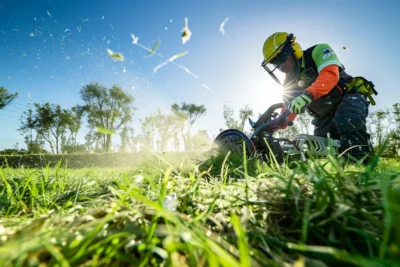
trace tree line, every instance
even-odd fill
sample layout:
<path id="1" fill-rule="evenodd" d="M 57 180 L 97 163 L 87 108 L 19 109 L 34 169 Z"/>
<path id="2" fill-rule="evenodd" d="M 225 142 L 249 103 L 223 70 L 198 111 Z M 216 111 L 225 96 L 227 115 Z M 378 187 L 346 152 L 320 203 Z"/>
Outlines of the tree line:
<path id="1" fill-rule="evenodd" d="M 119 151 L 137 151 L 146 149 L 156 151 L 164 151 L 169 149 L 184 150 L 193 150 L 197 149 L 209 140 L 205 131 L 200 131 L 192 136 L 191 130 L 196 120 L 206 114 L 206 108 L 202 105 L 198 105 L 184 102 L 171 105 L 171 114 L 164 114 L 158 109 L 141 121 L 142 133 L 135 136 L 133 127 L 131 126 L 136 108 L 134 104 L 134 97 L 127 93 L 118 84 L 108 88 L 97 82 L 93 82 L 81 88 L 79 94 L 83 104 L 77 105 L 69 109 L 62 108 L 60 105 L 51 103 L 34 103 L 32 107 L 25 111 L 21 117 L 21 125 L 18 130 L 24 137 L 27 149 L 25 153 L 47 153 L 46 148 L 54 154 L 94 151 L 99 152 L 108 152 L 112 150 L 114 137 L 119 136 Z M 8 93 L 6 89 L 1 86 L 0 97 L 0 109 L 4 108 L 14 100 L 17 94 Z M 79 144 L 77 137 L 86 121 L 85 144 Z M 16 149 L 9 149 L 10 153 Z"/>
<path id="2" fill-rule="evenodd" d="M 210 144 L 211 140 L 205 130 L 200 130 L 196 133 L 192 133 L 193 126 L 200 117 L 205 116 L 207 111 L 204 105 L 197 105 L 187 102 L 171 104 L 170 113 L 163 112 L 159 109 L 141 120 L 141 133 L 136 135 L 131 125 L 136 109 L 134 105 L 134 97 L 127 93 L 118 84 L 107 88 L 96 81 L 82 87 L 79 94 L 83 103 L 66 110 L 59 105 L 51 103 L 34 103 L 21 117 L 21 125 L 18 130 L 24 137 L 26 148 L 25 152 L 31 154 L 46 153 L 46 148 L 53 154 L 85 152 L 108 152 L 113 150 L 113 138 L 119 136 L 119 146 L 118 151 L 140 151 L 144 150 L 161 151 L 191 151 L 203 148 Z M 400 103 L 396 103 L 392 107 L 380 109 L 371 113 L 368 118 L 368 128 L 375 147 L 378 148 L 382 146 L 385 140 L 389 140 L 386 154 L 391 156 L 398 155 L 400 148 Z M 225 129 L 232 128 L 246 132 L 247 119 L 255 114 L 248 105 L 239 110 L 238 117 L 230 106 L 224 105 L 222 114 L 225 122 Z M 286 130 L 277 132 L 279 136 L 289 138 L 300 133 L 311 134 L 310 126 L 312 118 L 306 114 L 298 116 L 297 122 Z M 18 95 L 17 93 L 9 93 L 4 87 L 0 87 L 0 110 L 10 104 Z M 84 144 L 80 144 L 77 139 L 78 132 L 83 131 L 83 126 L 85 122 L 87 127 L 85 131 Z M 14 149 L 9 149 L 2 152 L 19 152 Z"/>

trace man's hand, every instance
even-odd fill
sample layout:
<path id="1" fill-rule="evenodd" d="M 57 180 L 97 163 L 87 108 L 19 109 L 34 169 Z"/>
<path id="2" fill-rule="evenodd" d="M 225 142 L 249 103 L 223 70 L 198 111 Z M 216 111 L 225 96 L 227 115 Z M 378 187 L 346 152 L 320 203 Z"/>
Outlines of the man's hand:
<path id="1" fill-rule="evenodd" d="M 306 92 L 303 93 L 303 94 L 297 97 L 289 103 L 288 108 L 291 113 L 300 114 L 304 112 L 305 108 L 307 108 L 311 103 L 313 99 L 313 97 L 310 93 Z"/>

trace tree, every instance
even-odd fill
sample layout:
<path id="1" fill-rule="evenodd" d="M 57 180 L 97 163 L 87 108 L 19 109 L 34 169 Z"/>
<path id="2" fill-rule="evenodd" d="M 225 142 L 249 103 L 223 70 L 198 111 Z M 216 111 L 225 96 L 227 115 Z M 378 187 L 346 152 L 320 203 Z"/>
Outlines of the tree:
<path id="1" fill-rule="evenodd" d="M 299 128 L 295 123 L 294 125 L 290 126 L 289 126 L 284 130 L 279 130 L 278 133 L 279 137 L 282 138 L 292 139 L 292 138 L 300 133 Z"/>
<path id="2" fill-rule="evenodd" d="M 85 144 L 88 150 L 91 152 L 95 150 L 99 150 L 99 141 L 101 138 L 101 133 L 97 131 L 93 125 L 89 125 L 89 130 L 85 136 Z"/>
<path id="3" fill-rule="evenodd" d="M 297 116 L 298 120 L 297 121 L 299 125 L 298 129 L 296 130 L 300 130 L 303 134 L 309 134 L 309 127 L 311 123 L 312 119 L 312 117 L 307 113 L 303 113 L 298 115 Z"/>
<path id="4" fill-rule="evenodd" d="M 181 125 L 180 124 L 180 129 L 184 143 L 185 147 L 185 151 L 190 149 L 190 135 L 191 129 L 196 120 L 206 114 L 206 109 L 204 105 L 200 105 L 198 106 L 194 104 L 184 102 L 179 105 L 175 103 L 171 107 L 172 112 L 177 116 L 181 118 L 185 123 Z"/>
<path id="5" fill-rule="evenodd" d="M 37 150 L 35 143 L 41 144 L 37 140 L 43 140 L 48 143 L 53 154 L 59 154 L 65 138 L 68 127 L 73 123 L 73 117 L 70 110 L 63 109 L 58 105 L 47 103 L 44 104 L 34 103 L 35 110 L 33 111 L 30 109 L 22 115 L 21 121 L 22 125 L 19 130 L 26 135 L 26 139 L 29 151 L 30 150 L 29 146 L 33 146 Z M 33 138 L 33 132 L 36 131 L 36 139 Z"/>
<path id="6" fill-rule="evenodd" d="M 226 127 L 229 129 L 240 129 L 240 127 L 238 121 L 234 119 L 234 112 L 232 108 L 225 104 L 223 107 L 223 115 L 225 122 Z"/>
<path id="7" fill-rule="evenodd" d="M 387 108 L 381 109 L 371 113 L 368 119 L 368 130 L 371 135 L 371 139 L 377 141 L 377 148 L 380 148 L 383 144 L 385 140 L 388 140 L 388 144 L 385 153 L 386 156 L 394 157 L 400 155 L 400 103 L 395 103 L 391 108 Z"/>
<path id="8" fill-rule="evenodd" d="M 199 130 L 192 138 L 192 146 L 194 151 L 198 151 L 207 150 L 210 146 L 212 143 L 211 138 L 210 138 L 205 130 Z"/>
<path id="9" fill-rule="evenodd" d="M 63 145 L 67 145 L 72 147 L 77 146 L 78 146 L 77 139 L 77 135 L 82 125 L 82 123 L 84 112 L 84 107 L 79 105 L 72 107 L 70 111 L 71 121 L 67 125 L 67 130 L 69 131 L 69 135 L 66 140 L 65 140 Z"/>
<path id="10" fill-rule="evenodd" d="M 377 142 L 377 146 L 380 147 L 382 146 L 383 142 L 388 136 L 388 130 L 389 128 L 387 124 L 386 119 L 390 116 L 390 112 L 388 109 L 382 110 L 384 109 L 381 109 L 374 112 L 372 112 L 369 116 L 370 123 L 369 126 L 369 131 L 372 135 L 372 139 L 376 138 Z"/>
<path id="11" fill-rule="evenodd" d="M 400 146 L 400 103 L 397 103 L 392 106 L 392 113 L 394 125 L 394 130 L 392 130 L 390 134 L 391 140 L 389 149 L 391 150 L 393 155 L 398 156 L 399 156 Z"/>
<path id="12" fill-rule="evenodd" d="M 134 131 L 133 127 L 124 126 L 121 131 L 120 133 L 121 143 L 120 148 L 119 150 L 124 152 L 125 151 L 130 151 L 133 149 L 134 141 Z"/>
<path id="13" fill-rule="evenodd" d="M 24 137 L 25 142 L 27 146 L 28 153 L 31 154 L 38 154 L 43 152 L 44 141 L 43 140 L 35 130 L 35 126 L 34 122 L 33 113 L 32 109 L 29 109 L 28 111 L 23 114 L 25 115 L 20 118 L 24 120 L 23 125 L 24 126 L 19 129 Z"/>
<path id="14" fill-rule="evenodd" d="M 97 140 L 101 141 L 102 148 L 106 151 L 109 151 L 112 141 L 112 133 L 121 130 L 125 127 L 128 127 L 132 119 L 135 109 L 132 105 L 135 99 L 130 95 L 123 91 L 121 87 L 117 85 L 113 85 L 110 89 L 105 88 L 104 86 L 96 82 L 90 84 L 83 87 L 80 91 L 80 95 L 83 101 L 85 102 L 84 109 L 88 117 L 89 128 L 92 129 L 91 134 L 90 141 Z M 94 129 L 99 128 L 105 129 L 105 131 L 94 133 Z"/>
<path id="15" fill-rule="evenodd" d="M 0 87 L 0 109 L 2 109 L 9 104 L 17 97 L 18 93 L 13 93 L 15 94 L 8 93 L 7 89 L 3 88 L 5 87 Z"/>
<path id="16" fill-rule="evenodd" d="M 28 136 L 25 136 L 25 142 L 27 146 L 27 150 L 29 154 L 46 154 L 48 153 L 44 148 L 45 143 L 42 138 L 41 139 L 39 135 L 36 136 L 38 137 L 34 140 L 29 140 Z"/>
<path id="17" fill-rule="evenodd" d="M 253 115 L 253 110 L 247 105 L 243 108 L 239 110 L 239 118 L 237 121 L 234 117 L 234 112 L 232 108 L 227 105 L 224 105 L 223 110 L 223 116 L 225 121 L 225 125 L 230 129 L 236 129 L 244 132 L 244 128 L 245 124 L 249 117 Z"/>
<path id="18" fill-rule="evenodd" d="M 249 117 L 253 115 L 253 110 L 248 107 L 250 106 L 246 105 L 245 106 L 245 107 L 239 110 L 240 126 L 243 132 L 244 130 L 244 128 L 245 124 Z"/>
<path id="19" fill-rule="evenodd" d="M 151 150 L 155 149 L 157 151 L 165 151 L 172 140 L 174 141 L 178 134 L 182 124 L 182 118 L 174 114 L 162 114 L 159 108 L 157 111 L 144 119 L 142 123 L 142 133 L 146 148 Z"/>

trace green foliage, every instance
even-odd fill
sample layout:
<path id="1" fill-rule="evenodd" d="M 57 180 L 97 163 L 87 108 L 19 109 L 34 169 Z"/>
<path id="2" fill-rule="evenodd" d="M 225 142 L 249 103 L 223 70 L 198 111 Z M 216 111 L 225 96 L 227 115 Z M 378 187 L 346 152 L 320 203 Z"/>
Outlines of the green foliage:
<path id="1" fill-rule="evenodd" d="M 254 177 L 264 169 L 265 171 L 266 165 L 262 164 L 260 160 L 256 157 L 252 157 L 244 162 L 243 159 L 243 155 L 240 153 L 222 153 L 220 152 L 216 153 L 211 153 L 209 157 L 199 165 L 199 171 L 207 171 L 212 178 L 218 178 L 222 180 L 226 180 L 228 178 L 241 179 L 245 179 L 245 164 L 247 168 L 247 174 Z"/>
<path id="2" fill-rule="evenodd" d="M 169 143 L 174 142 L 179 142 L 179 135 L 183 129 L 184 123 L 185 118 L 181 116 L 174 114 L 163 114 L 159 108 L 154 113 L 146 117 L 142 122 L 142 141 L 145 148 L 152 151 L 156 151 L 161 152 L 166 150 Z M 175 144 L 175 147 L 179 148 L 179 144 Z"/>
<path id="3" fill-rule="evenodd" d="M 85 153 L 87 150 L 86 146 L 85 145 L 81 145 L 77 144 L 79 145 L 67 145 L 63 146 L 63 152 L 69 154 L 81 153 Z"/>
<path id="4" fill-rule="evenodd" d="M 67 148 L 71 153 L 63 155 L 45 154 L 10 155 L 0 156 L 0 167 L 21 168 L 19 167 L 30 168 L 38 168 L 47 166 L 54 167 L 59 164 L 64 167 L 74 168 L 95 167 L 109 167 L 130 166 L 139 162 L 140 162 L 149 157 L 144 153 L 124 153 L 120 152 L 116 153 L 98 153 L 90 154 L 77 152 L 86 148 L 79 146 L 79 147 Z"/>
<path id="5" fill-rule="evenodd" d="M 388 135 L 388 130 L 389 128 L 386 122 L 384 121 L 390 116 L 390 112 L 387 108 L 386 110 L 381 109 L 373 112 L 369 115 L 369 118 L 371 122 L 371 126 L 373 125 L 375 129 L 373 130 L 371 129 L 370 131 L 377 140 L 377 146 L 380 147 L 382 146 L 383 142 L 387 137 Z"/>
<path id="6" fill-rule="evenodd" d="M 114 85 L 109 89 L 96 82 L 94 82 L 85 86 L 80 90 L 80 95 L 85 104 L 82 108 L 88 116 L 89 132 L 86 137 L 88 147 L 92 147 L 95 142 L 100 142 L 102 149 L 107 152 L 110 150 L 112 142 L 112 133 L 114 133 L 121 130 L 129 124 L 132 120 L 135 109 L 132 105 L 134 101 L 134 98 L 123 90 L 120 86 Z M 100 131 L 94 131 L 94 129 L 103 129 Z M 97 144 L 95 148 L 99 148 Z"/>
<path id="7" fill-rule="evenodd" d="M 24 113 L 21 119 L 21 126 L 19 130 L 24 134 L 29 151 L 34 153 L 41 149 L 41 142 L 38 140 L 44 140 L 50 147 L 53 154 L 57 154 L 61 153 L 61 148 L 68 143 L 71 138 L 75 133 L 75 136 L 80 127 L 80 120 L 76 115 L 77 113 L 73 110 L 63 109 L 58 105 L 47 103 L 42 104 L 38 103 L 34 103 L 34 110 L 30 109 Z M 68 135 L 68 129 L 72 132 Z M 34 133 L 35 131 L 36 138 L 33 137 Z"/>
<path id="8" fill-rule="evenodd" d="M 392 158 L 400 156 L 400 103 L 396 103 L 390 108 L 386 108 L 377 110 L 371 113 L 368 119 L 368 129 L 371 134 L 372 141 L 374 142 L 374 146 L 378 149 L 381 148 L 385 140 L 389 141 L 388 142 L 388 146 L 385 150 L 384 155 Z"/>
<path id="9" fill-rule="evenodd" d="M 186 151 L 192 151 L 191 129 L 196 120 L 201 117 L 205 115 L 207 110 L 203 104 L 198 106 L 192 103 L 183 102 L 179 105 L 175 103 L 171 106 L 171 110 L 176 116 L 180 118 L 184 121 L 186 121 L 186 130 L 185 128 L 185 124 L 180 124 L 179 127 Z"/>
<path id="10" fill-rule="evenodd" d="M 28 154 L 48 154 L 48 152 L 43 148 L 43 144 L 44 142 L 33 141 L 29 141 L 29 139 L 26 135 L 25 139 L 27 146 L 28 150 Z"/>
<path id="11" fill-rule="evenodd" d="M 236 129 L 241 131 L 245 130 L 244 129 L 245 124 L 249 117 L 253 115 L 253 110 L 247 105 L 243 108 L 239 110 L 239 118 L 237 121 L 234 117 L 234 112 L 232 108 L 227 105 L 224 105 L 223 110 L 223 115 L 225 122 L 226 127 L 229 129 Z"/>
<path id="12" fill-rule="evenodd" d="M 63 167 L 74 168 L 97 167 L 130 167 L 153 159 L 158 154 L 154 154 L 145 152 L 108 152 L 106 153 L 102 152 L 90 154 L 86 153 L 78 153 L 78 150 L 82 150 L 86 148 L 82 145 L 76 147 L 66 148 L 70 153 L 62 155 L 46 154 L 9 154 L 0 156 L 0 167 L 3 168 L 7 167 L 10 168 L 39 168 L 48 166 L 51 167 L 55 167 L 59 165 Z M 160 153 L 165 157 L 174 162 L 179 161 L 186 157 L 194 157 L 198 155 L 198 153 L 187 153 L 181 152 L 179 153 L 172 152 L 168 153 Z"/>
<path id="13" fill-rule="evenodd" d="M 18 93 L 13 93 L 15 94 L 8 93 L 7 89 L 3 87 L 0 87 L 0 110 L 2 109 L 9 104 L 17 97 Z"/>
<path id="14" fill-rule="evenodd" d="M 0 150 L 0 155 L 21 155 L 28 154 L 28 151 L 24 149 L 5 149 L 1 151 Z"/>
<path id="15" fill-rule="evenodd" d="M 281 169 L 278 173 L 264 166 L 252 175 L 248 163 L 242 158 L 244 179 L 230 179 L 231 173 L 224 179 L 212 176 L 207 170 L 201 171 L 197 165 L 185 172 L 165 158 L 157 157 L 156 161 L 152 160 L 128 168 L 108 169 L 101 168 L 65 169 L 60 164 L 55 168 L 21 169 L 0 168 L 0 263 L 5 266 L 18 265 L 108 266 L 112 265 L 153 266 L 290 266 L 303 264 L 307 266 L 395 266 L 399 259 L 400 191 L 399 162 L 380 160 L 376 169 L 349 166 L 345 169 L 337 168 L 337 162 L 333 159 L 298 164 L 294 170 Z M 169 211 L 164 203 L 172 193 L 178 196 L 178 211 Z M 223 171 L 224 164 L 214 166 Z"/>
<path id="16" fill-rule="evenodd" d="M 155 53 L 159 46 L 160 46 L 161 42 L 159 39 L 156 44 L 150 52 L 148 56 L 150 57 L 151 56 Z"/>

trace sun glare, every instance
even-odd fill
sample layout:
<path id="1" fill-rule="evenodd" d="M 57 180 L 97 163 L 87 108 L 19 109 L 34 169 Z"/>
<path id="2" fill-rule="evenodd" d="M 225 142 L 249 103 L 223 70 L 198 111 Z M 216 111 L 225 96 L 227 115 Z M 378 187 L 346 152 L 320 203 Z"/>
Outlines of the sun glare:
<path id="1" fill-rule="evenodd" d="M 255 114 L 257 114 L 262 113 L 268 109 L 268 107 L 272 105 L 277 103 L 281 103 L 283 100 L 282 101 L 283 87 L 278 84 L 270 77 L 266 77 L 263 81 L 264 82 L 260 83 L 257 89 L 257 94 L 256 100 L 254 103 L 254 107 Z"/>

